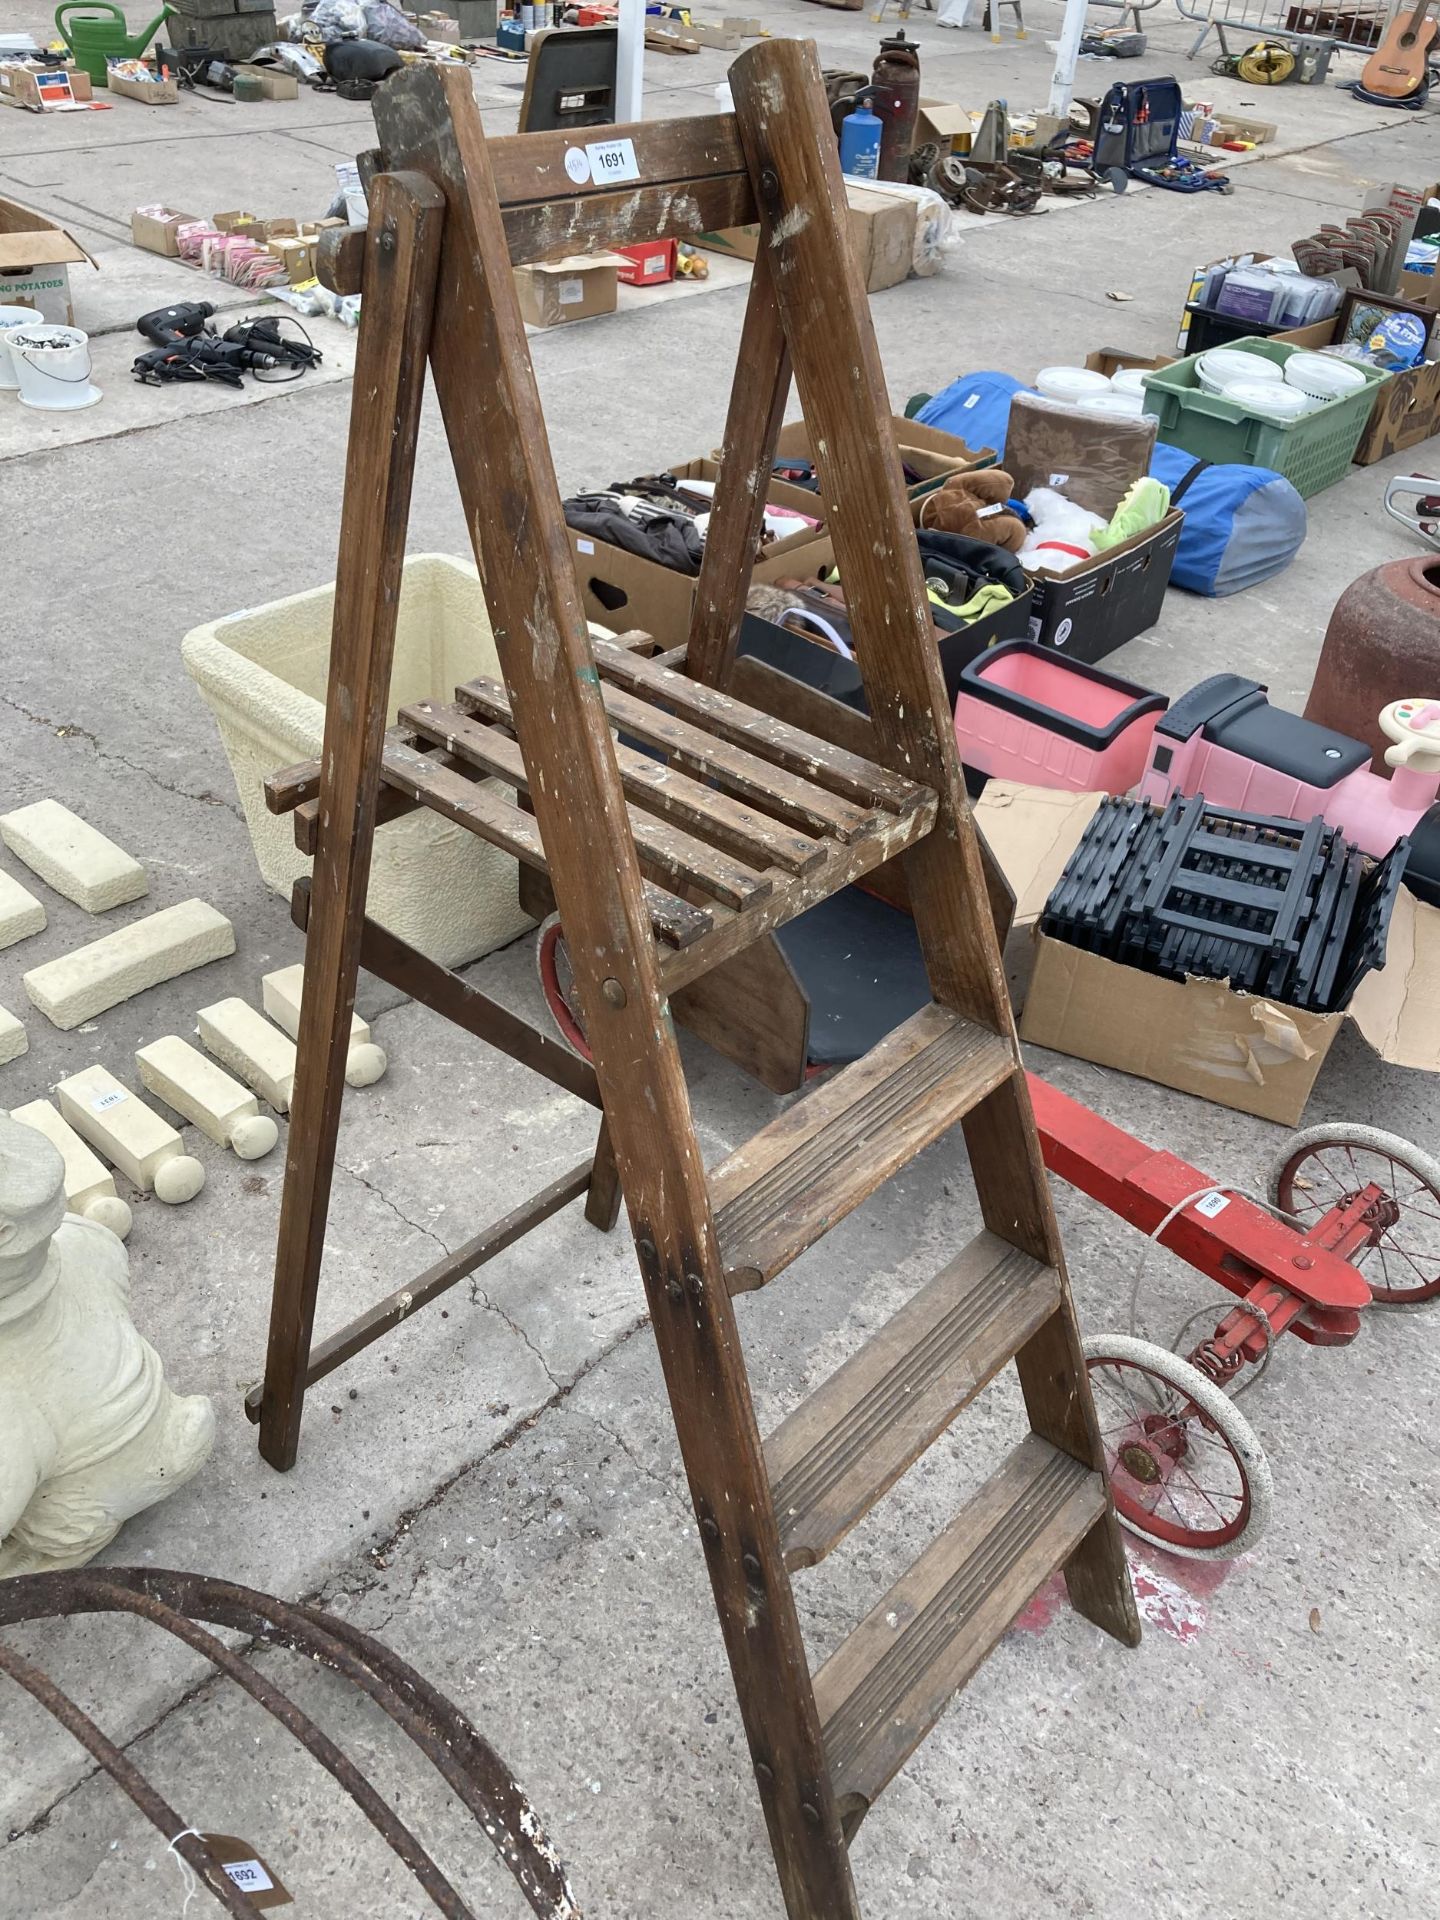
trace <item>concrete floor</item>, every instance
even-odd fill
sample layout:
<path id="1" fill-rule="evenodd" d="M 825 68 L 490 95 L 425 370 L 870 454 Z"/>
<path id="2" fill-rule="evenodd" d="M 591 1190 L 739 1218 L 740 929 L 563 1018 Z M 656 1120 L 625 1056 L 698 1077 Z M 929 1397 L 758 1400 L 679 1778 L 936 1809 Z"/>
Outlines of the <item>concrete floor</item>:
<path id="1" fill-rule="evenodd" d="M 194 1567 L 327 1604 L 375 1630 L 460 1703 L 505 1756 L 557 1837 L 588 1915 L 773 1917 L 781 1910 L 627 1236 L 597 1237 L 570 1211 L 329 1381 L 311 1400 L 300 1466 L 282 1479 L 260 1464 L 239 1398 L 260 1370 L 282 1159 L 246 1166 L 199 1140 L 210 1184 L 187 1209 L 138 1202 L 130 1246 L 135 1312 L 179 1387 L 215 1396 L 220 1437 L 204 1474 L 124 1532 L 107 1559 Z M 1375 1313 L 1353 1352 L 1283 1346 L 1248 1409 L 1275 1467 L 1276 1517 L 1255 1553 L 1209 1568 L 1134 1552 L 1148 1636 L 1125 1654 L 1047 1594 L 1013 1631 L 870 1818 L 852 1856 L 865 1914 L 1361 1918 L 1437 1913 L 1436 1311 Z M 145 860 L 156 907 L 198 892 L 235 920 L 238 955 L 62 1035 L 27 1006 L 19 975 L 98 931 L 48 890 L 49 930 L 0 956 L 0 1003 L 29 1016 L 32 1052 L 0 1072 L 0 1099 L 16 1106 L 98 1057 L 127 1077 L 133 1048 L 301 954 L 282 901 L 262 886 L 213 724 L 178 660 L 189 627 L 332 577 L 349 400 L 345 369 L 253 403 L 127 384 L 136 313 L 215 289 L 128 244 L 128 209 L 144 201 L 315 214 L 331 196 L 333 163 L 370 142 L 365 109 L 308 97 L 282 106 L 203 103 L 58 118 L 0 115 L 0 189 L 72 225 L 101 271 L 76 270 L 78 321 L 96 334 L 108 392 L 74 444 L 14 406 L 0 415 L 5 576 L 0 805 L 58 796 Z M 1435 115 L 1384 116 L 1326 88 L 1253 94 L 1183 60 L 1194 30 L 1168 6 L 1146 15 L 1149 73 L 1172 71 L 1223 105 L 1281 123 L 1280 141 L 1235 170 L 1235 194 L 1193 202 L 1142 190 L 1023 222 L 967 222 L 946 273 L 878 296 L 873 309 L 893 401 L 984 365 L 1024 375 L 1103 345 L 1167 349 L 1192 264 L 1240 246 L 1271 250 L 1356 205 L 1363 183 L 1440 174 Z M 372 981 L 360 998 L 393 1062 L 385 1082 L 348 1100 L 320 1313 L 322 1332 L 372 1301 L 588 1150 L 591 1116 Z M 341 1795 L 190 1657 L 108 1621 L 19 1634 L 193 1822 L 251 1839 L 315 1919 L 428 1910 Z M 592 484 L 717 444 L 744 299 L 731 287 L 535 338 L 562 487 Z M 976 1224 L 959 1141 L 942 1143 L 740 1314 L 766 1430 L 967 1237 Z M 6 1690 L 0 1730 L 0 1914 L 33 1920 L 179 1915 L 184 1889 L 161 1841 L 28 1700 Z M 1358 470 L 1316 500 L 1298 564 L 1249 596 L 1210 602 L 1171 592 L 1160 626 L 1112 658 L 1115 668 L 1173 693 L 1223 667 L 1255 673 L 1285 702 L 1302 700 L 1333 600 L 1360 570 L 1416 549 L 1380 509 L 1385 467 Z M 1018 1395 L 1002 1381 L 799 1594 L 813 1651 L 822 1656 L 940 1527 L 1018 1427 Z M 1035 1057 L 1063 1088 L 1222 1178 L 1256 1182 L 1285 1131 L 1064 1058 Z M 1059 8 L 1034 0 L 1028 42 L 943 33 L 917 14 L 929 95 L 1043 105 Z M 1434 1148 L 1440 1100 L 1431 1080 L 1386 1067 L 1346 1032 L 1324 1069 L 1306 1118 L 1378 1122 Z M 1062 1187 L 1057 1194 L 1084 1323 L 1116 1326 L 1141 1243 Z M 520 1911 L 447 1799 L 407 1773 L 404 1803 L 481 1912 Z M 720 1154 L 776 1107 L 702 1047 L 685 1047 L 705 1152 Z M 433 409 L 426 412 L 411 547 L 463 553 L 467 541 Z M 709 111 L 727 56 L 648 57 L 648 115 Z M 868 57 L 877 34 L 867 17 L 770 0 L 772 28 L 815 35 L 832 66 Z M 286 1661 L 296 1691 L 368 1758 L 385 1745 L 371 1715 Z M 1163 1257 L 1145 1299 L 1151 1327 L 1172 1330 L 1208 1291 Z M 492 992 L 539 1016 L 528 939 L 479 969 Z M 476 85 L 491 130 L 514 126 L 515 75 L 485 68 Z M 5 27 L 45 27 L 46 9 L 20 0 Z"/>

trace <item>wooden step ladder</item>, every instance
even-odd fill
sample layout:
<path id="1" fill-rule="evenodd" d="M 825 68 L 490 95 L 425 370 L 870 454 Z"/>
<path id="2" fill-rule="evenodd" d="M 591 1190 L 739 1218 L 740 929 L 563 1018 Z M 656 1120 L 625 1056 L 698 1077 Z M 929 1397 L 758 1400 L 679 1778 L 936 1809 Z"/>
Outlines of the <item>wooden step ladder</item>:
<path id="1" fill-rule="evenodd" d="M 588 148 L 559 133 L 486 141 L 465 71 L 412 66 L 378 90 L 368 233 L 330 247 L 338 284 L 363 252 L 363 290 L 324 754 L 270 783 L 316 864 L 294 905 L 308 932 L 306 976 L 266 1378 L 250 1403 L 268 1461 L 294 1463 L 305 1387 L 573 1198 L 606 1227 L 622 1190 L 785 1900 L 793 1920 L 858 1917 L 847 1846 L 867 1809 L 1037 1588 L 1062 1566 L 1077 1609 L 1129 1645 L 1139 1634 L 973 827 L 962 783 L 866 296 L 848 248 L 846 202 L 814 46 L 779 40 L 750 49 L 730 69 L 736 114 L 615 128 Z M 759 219 L 762 234 L 689 648 L 647 659 L 642 635 L 592 645 L 580 602 L 510 264 Z M 600 1138 L 589 1161 L 312 1352 L 311 1339 L 357 966 L 361 961 L 603 1111 Z M 870 1054 L 814 1088 L 716 1168 L 704 1169 L 667 1001 L 821 898 L 899 857 L 934 997 Z M 732 1296 L 765 1285 L 898 1170 L 958 1124 L 963 1130 L 985 1229 L 765 1441 L 757 1428 Z M 375 825 L 420 805 L 509 852 L 554 890 L 594 1069 L 364 918 Z M 728 679 L 793 359 L 873 717 L 858 752 L 732 698 Z M 789 1576 L 824 1559 L 1007 1361 L 1017 1367 L 1031 1431 L 980 1492 L 812 1677 Z M 404 536 L 427 354 L 490 610 L 502 674 L 386 717 Z"/>

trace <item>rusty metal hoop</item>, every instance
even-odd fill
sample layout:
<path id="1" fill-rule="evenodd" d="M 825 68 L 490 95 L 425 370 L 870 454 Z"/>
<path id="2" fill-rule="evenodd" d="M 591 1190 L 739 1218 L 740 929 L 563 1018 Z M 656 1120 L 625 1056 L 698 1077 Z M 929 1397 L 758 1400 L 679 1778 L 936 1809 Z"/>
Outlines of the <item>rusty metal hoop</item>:
<path id="1" fill-rule="evenodd" d="M 0 1627 L 86 1613 L 127 1612 L 158 1626 L 201 1652 L 275 1718 L 343 1786 L 447 1920 L 477 1920 L 474 1913 L 416 1837 L 349 1758 L 281 1689 L 196 1622 L 225 1627 L 318 1661 L 365 1693 L 434 1766 L 474 1818 L 540 1920 L 582 1920 L 564 1868 L 511 1771 L 460 1710 L 382 1643 L 320 1609 L 292 1603 L 206 1575 L 164 1569 L 108 1567 L 16 1576 L 0 1582 Z M 228 1911 L 244 1920 L 260 1911 L 231 1880 L 187 1822 L 156 1792 L 128 1756 L 42 1670 L 0 1641 L 0 1670 L 25 1690 L 90 1752 Z"/>

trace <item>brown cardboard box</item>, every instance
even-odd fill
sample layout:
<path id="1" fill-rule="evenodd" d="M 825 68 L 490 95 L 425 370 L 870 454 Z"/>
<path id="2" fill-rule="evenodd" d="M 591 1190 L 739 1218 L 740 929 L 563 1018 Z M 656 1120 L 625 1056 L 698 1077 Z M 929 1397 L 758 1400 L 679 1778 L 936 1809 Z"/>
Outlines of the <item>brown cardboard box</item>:
<path id="1" fill-rule="evenodd" d="M 182 226 L 195 222 L 199 216 L 160 206 L 133 209 L 130 219 L 132 242 L 136 247 L 169 257 L 178 257 L 177 231 Z"/>
<path id="2" fill-rule="evenodd" d="M 0 197 L 0 305 L 32 306 L 46 322 L 75 325 L 68 266 L 79 263 L 96 264 L 83 247 L 62 227 L 15 202 Z"/>
<path id="3" fill-rule="evenodd" d="M 992 449 L 974 451 L 958 438 L 910 419 L 893 416 L 892 427 L 903 463 L 919 478 L 909 486 L 912 499 L 932 490 L 952 474 L 993 464 L 995 457 Z M 809 460 L 812 456 L 809 431 L 802 419 L 782 427 L 776 442 L 777 455 Z"/>
<path id="4" fill-rule="evenodd" d="M 271 237 L 267 242 L 268 251 L 285 266 L 290 284 L 296 285 L 315 276 L 313 241 L 296 237 Z"/>
<path id="5" fill-rule="evenodd" d="M 1440 910 L 1423 904 L 1402 887 L 1392 916 L 1385 969 L 1366 976 L 1345 1013 L 1313 1014 L 1207 980 L 1169 981 L 1034 933 L 1034 964 L 1020 1025 L 1022 1039 L 1283 1124 L 1297 1124 L 1340 1028 L 1350 1021 L 1372 1049 L 1391 1065 L 1440 1071 Z M 1099 795 L 1062 793 L 993 780 L 977 804 L 974 817 L 1017 896 L 1016 925 L 1035 927 L 1046 900 L 1099 802 Z"/>
<path id="6" fill-rule="evenodd" d="M 1419 444 L 1440 432 L 1440 360 L 1433 358 L 1414 368 L 1394 373 L 1377 387 L 1371 415 L 1353 456 L 1354 464 L 1367 466 Z M 1338 315 L 1322 322 L 1273 336 L 1278 341 L 1314 349 L 1333 343 L 1340 323 Z M 1436 324 L 1429 350 L 1432 355 L 1440 354 L 1440 323 Z"/>
<path id="7" fill-rule="evenodd" d="M 574 256 L 513 269 L 522 317 L 531 325 L 544 328 L 617 310 L 619 256 L 608 253 L 585 256 Z"/>
<path id="8" fill-rule="evenodd" d="M 168 79 L 145 82 L 129 79 L 112 71 L 108 77 L 108 88 L 112 95 L 130 99 L 150 107 L 171 106 L 178 104 L 179 98 L 178 82 Z"/>
<path id="9" fill-rule="evenodd" d="M 571 530 L 570 537 L 586 618 L 615 631 L 637 628 L 650 633 L 665 647 L 682 644 L 687 638 L 697 579 L 679 572 Z M 817 496 L 775 480 L 767 490 L 767 498 L 776 505 L 817 516 L 822 510 Z M 652 470 L 671 473 L 678 478 L 718 479 L 719 468 L 715 458 L 698 458 L 675 462 L 663 462 Z M 764 561 L 757 564 L 755 578 L 762 578 L 764 566 L 774 566 L 788 552 L 801 549 L 817 537 L 818 529 L 805 529 L 766 548 Z"/>
<path id="10" fill-rule="evenodd" d="M 211 215 L 211 223 L 216 230 L 222 233 L 244 231 L 263 241 L 268 237 L 268 229 L 265 223 L 252 213 L 241 210 L 228 210 Z"/>
<path id="11" fill-rule="evenodd" d="M 297 99 L 299 95 L 299 83 L 296 76 L 279 67 L 261 66 L 249 63 L 241 63 L 236 67 L 236 72 L 258 79 L 261 83 L 264 97 L 268 100 L 288 100 Z"/>
<path id="12" fill-rule="evenodd" d="M 90 103 L 93 97 L 93 84 L 88 73 L 60 59 L 42 69 L 22 62 L 0 62 L 0 103 L 35 112 L 51 111 L 39 80 L 42 75 L 49 76 L 63 73 L 69 85 L 70 99 L 78 103 Z"/>
<path id="13" fill-rule="evenodd" d="M 1109 378 L 1122 369 L 1156 370 L 1173 363 L 1174 356 L 1164 355 L 1149 357 L 1137 352 L 1110 347 L 1106 347 L 1087 354 L 1084 364 L 1088 370 L 1100 372 Z"/>
<path id="14" fill-rule="evenodd" d="M 760 231 L 758 222 L 741 226 L 702 232 L 695 237 L 694 244 L 704 250 L 729 255 L 736 258 L 753 261 L 758 251 Z"/>
<path id="15" fill-rule="evenodd" d="M 908 277 L 914 257 L 918 202 L 906 196 L 886 193 L 882 182 L 871 188 L 847 184 L 850 238 L 866 289 L 872 293 L 901 283 Z"/>
<path id="16" fill-rule="evenodd" d="M 885 192 L 886 183 L 878 181 L 860 186 L 847 181 L 851 240 L 867 291 L 874 292 L 899 283 L 908 276 L 913 256 L 918 203 L 904 195 Z M 703 249 L 750 261 L 755 260 L 760 240 L 760 225 L 756 223 L 696 235 L 695 244 Z"/>
<path id="17" fill-rule="evenodd" d="M 914 145 L 938 144 L 943 152 L 969 153 L 975 126 L 968 109 L 955 104 L 922 97 L 919 102 Z"/>

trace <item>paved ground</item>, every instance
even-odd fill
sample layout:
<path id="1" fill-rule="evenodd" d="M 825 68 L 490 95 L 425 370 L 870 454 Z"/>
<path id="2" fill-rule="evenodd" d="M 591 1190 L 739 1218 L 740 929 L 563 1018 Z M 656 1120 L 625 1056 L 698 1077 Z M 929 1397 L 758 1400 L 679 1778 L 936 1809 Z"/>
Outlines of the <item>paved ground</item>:
<path id="1" fill-rule="evenodd" d="M 512 1764 L 558 1836 L 588 1914 L 774 1916 L 780 1908 L 627 1241 L 595 1237 L 570 1213 L 350 1367 L 313 1398 L 300 1468 L 283 1480 L 259 1464 L 239 1396 L 260 1369 L 279 1184 L 279 1156 L 247 1168 L 201 1141 L 210 1185 L 188 1209 L 139 1204 L 130 1246 L 136 1313 L 180 1386 L 213 1394 L 221 1425 L 214 1460 L 195 1484 L 126 1530 L 110 1558 L 210 1569 L 287 1595 L 314 1594 L 382 1635 L 464 1705 Z M 1437 1912 L 1435 1313 L 1375 1315 L 1353 1352 L 1283 1348 L 1249 1409 L 1273 1458 L 1278 1499 L 1272 1531 L 1253 1555 L 1211 1570 L 1135 1556 L 1150 1632 L 1124 1655 L 1050 1596 L 1013 1632 L 872 1817 L 853 1855 L 866 1914 L 1287 1915 L 1314 1920 Z M 156 906 L 200 892 L 236 921 L 237 957 L 62 1036 L 31 1014 L 32 1053 L 2 1072 L 0 1098 L 18 1105 L 97 1057 L 125 1074 L 133 1048 L 301 953 L 282 902 L 261 884 L 212 721 L 179 664 L 180 637 L 197 622 L 331 577 L 350 393 L 342 372 L 254 404 L 128 386 L 135 314 L 213 288 L 126 243 L 135 203 L 314 214 L 330 197 L 333 163 L 369 142 L 365 109 L 306 97 L 293 104 L 0 119 L 0 189 L 71 223 L 101 271 L 77 270 L 78 319 L 95 333 L 107 394 L 73 445 L 16 407 L 0 415 L 6 578 L 0 801 L 62 798 L 146 861 Z M 1243 245 L 1270 250 L 1355 206 L 1362 183 L 1440 173 L 1434 117 L 1369 113 L 1327 88 L 1254 96 L 1182 61 L 1193 30 L 1165 5 L 1140 72 L 1178 71 L 1215 99 L 1281 123 L 1280 142 L 1235 171 L 1235 195 L 1192 202 L 1140 191 L 1021 223 L 968 224 L 943 276 L 879 296 L 874 312 L 894 401 L 981 365 L 1023 373 L 1099 346 L 1168 347 L 1191 264 Z M 393 1060 L 388 1080 L 348 1102 L 320 1320 L 335 1325 L 588 1150 L 589 1115 L 374 984 L 361 998 Z M 268 1854 L 315 1920 L 422 1910 L 347 1805 L 190 1660 L 110 1624 L 23 1635 L 193 1821 L 243 1834 Z M 725 289 L 535 339 L 562 486 L 594 483 L 717 443 L 744 296 Z M 0 1730 L 0 1913 L 35 1920 L 113 1920 L 181 1912 L 181 1878 L 152 1833 L 27 1702 L 7 1692 Z M 971 1232 L 973 1212 L 958 1143 L 938 1148 L 741 1314 L 767 1429 Z M 1163 623 L 1113 661 L 1172 693 L 1221 667 L 1252 671 L 1298 702 L 1335 596 L 1363 568 L 1414 549 L 1379 507 L 1385 468 L 1365 469 L 1318 498 L 1298 565 L 1241 600 L 1168 599 Z M 953 1510 L 1017 1423 L 1016 1395 L 1002 1384 L 801 1593 L 810 1640 L 824 1654 Z M 1131 1129 L 1231 1179 L 1257 1181 L 1284 1131 L 1078 1063 L 1041 1057 L 1045 1072 Z M 929 95 L 1042 105 L 1059 9 L 1036 0 L 1025 46 L 919 27 Z M 1440 1104 L 1431 1081 L 1385 1067 L 1347 1033 L 1322 1073 L 1309 1118 L 1356 1117 L 1434 1144 Z M 1140 1243 L 1062 1191 L 1069 1256 L 1086 1325 L 1116 1325 Z M 705 1150 L 720 1153 L 774 1106 L 695 1045 L 686 1049 Z M 463 553 L 466 539 L 433 413 L 426 417 L 411 546 Z M 705 112 L 726 57 L 649 58 L 647 113 Z M 485 1912 L 519 1911 L 435 1793 L 416 1812 Z M 94 934 L 92 921 L 49 894 L 50 929 L 0 958 L 0 1003 L 26 1010 L 20 972 Z M 850 64 L 874 45 L 869 18 L 773 0 L 766 20 L 820 38 L 828 64 Z M 490 989 L 536 1013 L 528 940 L 483 964 Z M 373 1722 L 312 1676 L 299 1689 L 369 1754 L 381 1743 Z M 1205 1290 L 1157 1262 L 1151 1321 L 1174 1328 Z M 513 127 L 516 90 L 488 68 L 476 82 L 492 130 Z M 45 10 L 21 0 L 6 27 L 44 26 Z"/>

